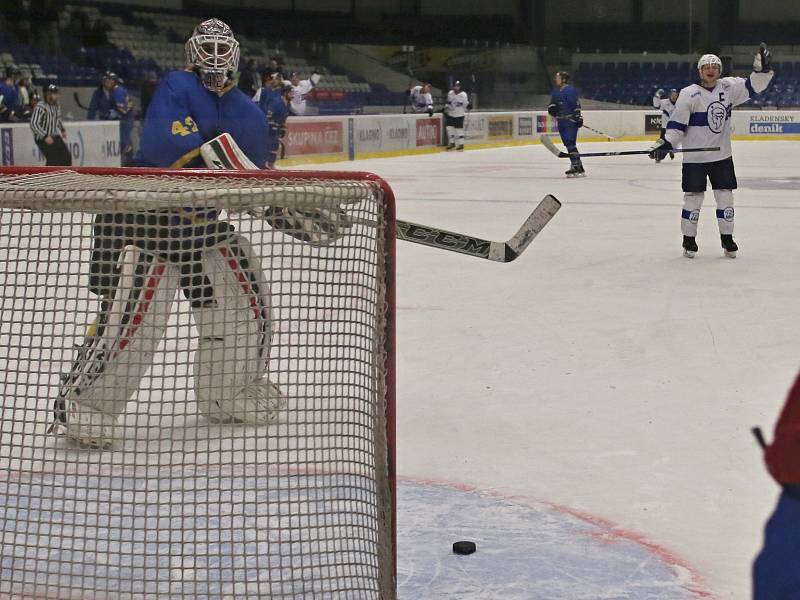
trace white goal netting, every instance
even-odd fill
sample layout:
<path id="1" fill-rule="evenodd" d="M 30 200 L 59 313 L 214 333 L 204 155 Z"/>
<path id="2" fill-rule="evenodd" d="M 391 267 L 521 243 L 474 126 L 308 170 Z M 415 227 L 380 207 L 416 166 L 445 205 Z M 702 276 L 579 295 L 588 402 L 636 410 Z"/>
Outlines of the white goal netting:
<path id="1" fill-rule="evenodd" d="M 391 192 L 381 181 L 365 176 L 282 174 L 145 173 L 68 170 L 0 171 L 0 597 L 105 599 L 150 598 L 395 598 L 393 528 L 393 211 Z"/>

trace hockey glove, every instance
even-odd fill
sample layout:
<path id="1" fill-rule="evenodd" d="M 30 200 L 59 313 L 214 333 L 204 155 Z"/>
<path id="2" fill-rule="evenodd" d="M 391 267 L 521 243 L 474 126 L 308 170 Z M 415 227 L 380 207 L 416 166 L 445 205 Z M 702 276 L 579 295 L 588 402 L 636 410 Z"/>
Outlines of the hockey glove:
<path id="1" fill-rule="evenodd" d="M 275 229 L 308 243 L 313 246 L 327 246 L 344 236 L 352 225 L 352 219 L 342 209 L 312 208 L 292 208 L 275 206 L 266 208 L 263 213 L 263 218 Z"/>
<path id="2" fill-rule="evenodd" d="M 576 113 L 575 113 L 572 119 L 578 128 L 583 127 L 584 123 L 583 118 L 580 112 Z"/>
<path id="3" fill-rule="evenodd" d="M 665 90 L 660 88 L 660 89 L 657 90 L 656 95 L 657 97 L 662 99 L 666 97 L 666 93 Z"/>
<path id="4" fill-rule="evenodd" d="M 771 54 L 767 47 L 766 43 L 762 42 L 754 58 L 753 71 L 759 73 L 763 73 L 771 71 Z"/>
<path id="5" fill-rule="evenodd" d="M 552 116 L 553 117 L 557 117 L 558 115 L 558 106 L 556 103 L 552 103 L 548 105 L 547 110 L 548 114 Z"/>
<path id="6" fill-rule="evenodd" d="M 429 107 L 427 110 L 429 117 L 432 117 L 434 113 L 434 111 L 432 107 Z"/>
<path id="7" fill-rule="evenodd" d="M 660 161 L 665 159 L 670 153 L 674 152 L 674 148 L 670 142 L 664 139 L 659 139 L 650 150 L 649 158 Z"/>

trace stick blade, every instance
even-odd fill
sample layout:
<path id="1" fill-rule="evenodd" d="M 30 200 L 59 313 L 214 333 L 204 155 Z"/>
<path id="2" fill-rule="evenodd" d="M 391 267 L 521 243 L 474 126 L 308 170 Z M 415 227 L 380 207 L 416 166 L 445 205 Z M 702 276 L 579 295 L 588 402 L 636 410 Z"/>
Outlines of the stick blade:
<path id="1" fill-rule="evenodd" d="M 562 204 L 555 196 L 548 194 L 540 202 L 513 237 L 502 245 L 502 248 L 492 248 L 492 255 L 490 259 L 502 262 L 510 262 L 516 259 L 530 244 L 561 208 Z"/>
<path id="2" fill-rule="evenodd" d="M 550 138 L 546 135 L 542 134 L 539 138 L 542 145 L 557 157 L 560 158 L 568 157 L 568 154 L 560 151 Z"/>

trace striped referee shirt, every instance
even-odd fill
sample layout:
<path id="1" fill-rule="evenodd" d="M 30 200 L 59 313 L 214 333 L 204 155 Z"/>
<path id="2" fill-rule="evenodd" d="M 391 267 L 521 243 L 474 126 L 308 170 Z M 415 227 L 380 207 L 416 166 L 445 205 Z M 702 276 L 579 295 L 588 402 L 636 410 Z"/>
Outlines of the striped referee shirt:
<path id="1" fill-rule="evenodd" d="M 64 129 L 62 122 L 60 106 L 57 104 L 49 104 L 45 101 L 41 101 L 35 106 L 31 115 L 30 126 L 37 141 L 42 140 L 48 136 L 55 137 L 62 137 Z"/>

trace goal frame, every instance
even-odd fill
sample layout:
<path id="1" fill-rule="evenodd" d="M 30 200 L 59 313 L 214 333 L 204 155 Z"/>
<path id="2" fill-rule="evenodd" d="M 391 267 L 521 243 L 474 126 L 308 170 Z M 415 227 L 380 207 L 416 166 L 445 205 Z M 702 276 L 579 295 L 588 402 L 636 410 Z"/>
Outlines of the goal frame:
<path id="1" fill-rule="evenodd" d="M 213 169 L 176 169 L 143 167 L 27 166 L 0 166 L 0 175 L 24 175 L 68 171 L 90 175 L 105 175 L 166 177 L 225 178 L 278 181 L 285 180 L 295 182 L 319 182 L 325 180 L 355 180 L 366 181 L 376 184 L 384 193 L 384 235 L 386 286 L 385 300 L 387 307 L 385 318 L 384 366 L 385 380 L 385 413 L 387 452 L 386 460 L 391 498 L 391 524 L 394 594 L 397 594 L 397 527 L 396 436 L 396 280 L 396 214 L 395 197 L 391 187 L 384 179 L 374 173 L 359 171 L 262 170 L 252 171 Z"/>

